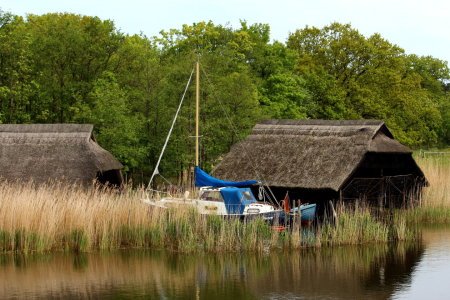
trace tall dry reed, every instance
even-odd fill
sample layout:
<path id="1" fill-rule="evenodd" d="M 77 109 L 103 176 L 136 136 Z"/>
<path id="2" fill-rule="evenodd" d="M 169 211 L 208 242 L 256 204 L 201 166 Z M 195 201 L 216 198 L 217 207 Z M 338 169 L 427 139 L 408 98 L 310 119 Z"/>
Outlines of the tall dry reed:
<path id="1" fill-rule="evenodd" d="M 401 222 L 384 222 L 371 217 L 368 212 L 343 210 L 340 213 L 339 222 L 334 226 L 327 224 L 311 229 L 302 228 L 299 224 L 293 224 L 290 230 L 279 233 L 261 219 L 243 222 L 237 219 L 225 219 L 219 216 L 208 216 L 200 215 L 192 208 L 162 209 L 150 206 L 142 201 L 142 193 L 132 190 L 120 194 L 114 191 L 97 188 L 85 189 L 78 186 L 66 186 L 56 183 L 52 185 L 41 186 L 10 184 L 0 184 L 0 251 L 48 251 L 53 250 L 86 251 L 101 249 L 136 248 L 170 249 L 174 251 L 189 252 L 202 251 L 211 252 L 234 251 L 266 251 L 272 249 L 280 249 L 342 244 L 356 244 L 376 241 L 383 242 L 394 239 L 405 239 L 406 235 L 398 234 Z"/>
<path id="2" fill-rule="evenodd" d="M 405 215 L 401 214 L 392 214 L 385 212 L 381 213 L 366 206 L 356 206 L 346 207 L 345 204 L 340 204 L 337 208 L 337 217 L 335 222 L 324 222 L 319 228 L 318 233 L 314 241 L 316 244 L 323 245 L 361 244 L 368 243 L 394 241 L 413 240 L 417 238 L 418 234 L 416 230 L 407 227 L 407 219 Z"/>
<path id="3" fill-rule="evenodd" d="M 429 187 L 424 189 L 423 198 L 423 206 L 446 206 L 450 207 L 450 154 L 449 157 L 427 157 L 423 158 L 419 157 L 415 159 L 423 171 L 429 183 Z"/>
<path id="4" fill-rule="evenodd" d="M 246 250 L 259 251 L 265 247 L 265 240 L 270 238 L 270 227 L 261 220 L 242 222 L 238 220 L 224 220 L 218 216 L 205 217 L 197 213 L 193 208 L 165 209 L 150 206 L 142 201 L 142 194 L 133 190 L 120 194 L 113 190 L 98 189 L 84 189 L 78 186 L 65 186 L 58 184 L 36 187 L 32 185 L 2 184 L 0 188 L 0 251 L 35 251 L 61 250 L 86 251 L 96 249 L 139 248 L 163 248 L 178 251 L 237 251 Z"/>
<path id="5" fill-rule="evenodd" d="M 450 155 L 445 156 L 428 157 L 416 157 L 416 161 L 423 171 L 428 181 L 429 186 L 424 188 L 421 201 L 419 207 L 403 212 L 409 223 L 419 224 L 426 223 L 450 223 Z"/>

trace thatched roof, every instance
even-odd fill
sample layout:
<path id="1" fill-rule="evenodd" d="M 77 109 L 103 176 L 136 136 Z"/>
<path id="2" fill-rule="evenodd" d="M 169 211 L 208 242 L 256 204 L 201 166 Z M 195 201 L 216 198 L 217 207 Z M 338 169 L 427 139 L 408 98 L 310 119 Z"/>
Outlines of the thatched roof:
<path id="1" fill-rule="evenodd" d="M 65 179 L 72 182 L 76 181 L 86 184 L 91 183 L 96 177 L 97 172 L 104 172 L 110 170 L 119 170 L 123 168 L 120 162 L 111 154 L 96 143 L 92 133 L 93 125 L 85 124 L 0 124 L 0 178 L 8 180 L 32 180 L 38 183 L 50 180 L 58 180 Z"/>
<path id="2" fill-rule="evenodd" d="M 291 187 L 298 187 L 310 189 L 330 189 L 338 191 L 350 175 L 354 172 L 366 153 L 374 152 L 381 153 L 412 154 L 411 150 L 395 140 L 383 121 L 375 120 L 353 120 L 349 121 L 325 120 L 263 120 L 253 128 L 251 135 L 233 146 L 231 150 L 213 172 L 214 176 L 223 180 L 238 181 L 249 179 L 256 179 L 265 180 L 270 186 Z"/>

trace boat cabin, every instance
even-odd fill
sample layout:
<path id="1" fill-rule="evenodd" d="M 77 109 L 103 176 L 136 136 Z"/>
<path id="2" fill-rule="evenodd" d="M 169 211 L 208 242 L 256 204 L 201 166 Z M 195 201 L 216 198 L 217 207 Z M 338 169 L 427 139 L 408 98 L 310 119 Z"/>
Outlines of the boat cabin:
<path id="1" fill-rule="evenodd" d="M 210 187 L 200 187 L 199 199 L 205 204 L 204 209 L 210 212 L 213 210 L 217 211 L 218 214 L 243 214 L 246 207 L 251 204 L 257 202 L 250 188 L 222 187 L 218 188 Z M 258 213 L 260 212 L 253 209 L 253 213 Z"/>

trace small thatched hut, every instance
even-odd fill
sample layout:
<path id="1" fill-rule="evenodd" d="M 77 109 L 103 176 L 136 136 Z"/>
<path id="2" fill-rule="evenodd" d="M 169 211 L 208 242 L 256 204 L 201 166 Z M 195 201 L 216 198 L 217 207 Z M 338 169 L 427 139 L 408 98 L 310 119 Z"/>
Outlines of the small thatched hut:
<path id="1" fill-rule="evenodd" d="M 100 182 L 120 186 L 123 180 L 121 174 L 122 164 L 111 154 L 99 146 L 96 142 L 92 132 L 94 125 L 84 124 L 0 124 L 0 180 L 17 181 L 33 181 L 38 184 L 50 181 L 63 181 L 90 185 L 96 180 Z"/>
<path id="2" fill-rule="evenodd" d="M 266 181 L 278 199 L 282 199 L 289 190 L 290 199 L 299 199 L 303 202 L 323 204 L 338 199 L 345 201 L 363 199 L 385 206 L 393 205 L 397 206 L 404 205 L 411 194 L 415 194 L 426 182 L 424 175 L 413 159 L 411 150 L 394 139 L 392 134 L 382 120 L 353 120 L 349 121 L 329 120 L 263 120 L 253 128 L 251 135 L 235 145 L 214 170 L 214 176 L 223 180 L 238 181 L 254 178 Z"/>

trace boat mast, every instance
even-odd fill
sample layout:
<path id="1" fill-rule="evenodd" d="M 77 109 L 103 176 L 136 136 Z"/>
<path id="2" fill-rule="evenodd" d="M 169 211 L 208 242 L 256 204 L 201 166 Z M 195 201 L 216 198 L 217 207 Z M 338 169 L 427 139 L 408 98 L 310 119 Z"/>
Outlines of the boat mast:
<path id="1" fill-rule="evenodd" d="M 200 84 L 199 79 L 200 81 L 199 66 L 199 61 L 197 61 L 196 66 L 196 125 L 195 127 L 196 131 L 195 136 L 196 140 L 195 147 L 195 154 L 196 158 L 195 163 L 196 166 L 199 166 L 199 112 L 200 92 Z"/>

